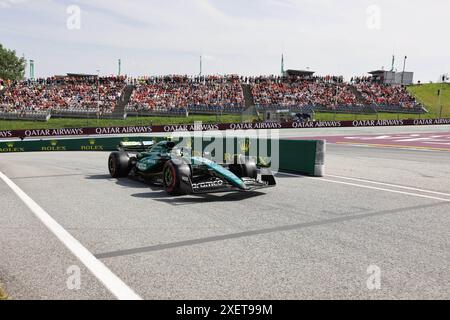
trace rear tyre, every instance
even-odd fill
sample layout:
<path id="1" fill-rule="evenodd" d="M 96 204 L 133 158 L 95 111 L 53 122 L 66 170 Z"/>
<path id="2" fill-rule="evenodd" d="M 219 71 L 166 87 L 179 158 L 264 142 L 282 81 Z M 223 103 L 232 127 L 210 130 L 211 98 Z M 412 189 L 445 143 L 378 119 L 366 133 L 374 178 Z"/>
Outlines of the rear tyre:
<path id="1" fill-rule="evenodd" d="M 130 158 L 127 153 L 123 152 L 113 152 L 110 156 L 108 162 L 108 166 L 110 174 L 112 178 L 122 178 L 126 177 L 130 174 L 131 170 L 131 163 Z"/>

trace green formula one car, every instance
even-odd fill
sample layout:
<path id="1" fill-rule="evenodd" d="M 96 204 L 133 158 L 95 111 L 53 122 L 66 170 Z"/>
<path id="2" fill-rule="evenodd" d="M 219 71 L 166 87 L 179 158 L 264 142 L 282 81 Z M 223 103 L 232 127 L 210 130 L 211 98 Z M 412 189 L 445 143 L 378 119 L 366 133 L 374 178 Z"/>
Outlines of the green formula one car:
<path id="1" fill-rule="evenodd" d="M 153 184 L 161 184 L 169 195 L 183 195 L 239 191 L 243 192 L 276 186 L 275 179 L 271 171 L 265 168 L 258 168 L 255 162 L 243 156 L 235 156 L 232 164 L 219 164 L 203 156 L 199 157 L 191 156 L 191 149 L 178 147 L 171 141 L 163 141 L 156 144 L 152 142 L 124 142 L 120 144 L 119 151 L 111 153 L 108 162 L 108 166 L 111 177 L 116 178 L 123 178 L 131 175 Z"/>

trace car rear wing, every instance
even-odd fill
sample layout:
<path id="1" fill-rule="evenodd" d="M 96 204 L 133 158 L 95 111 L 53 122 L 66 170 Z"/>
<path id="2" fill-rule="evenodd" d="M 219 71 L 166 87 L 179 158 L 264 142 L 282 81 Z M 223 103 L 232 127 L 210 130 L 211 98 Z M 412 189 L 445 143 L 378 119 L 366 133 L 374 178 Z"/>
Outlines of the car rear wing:
<path id="1" fill-rule="evenodd" d="M 128 142 L 121 141 L 118 147 L 119 151 L 125 151 L 125 152 L 129 151 L 134 152 L 143 152 L 148 150 L 154 145 L 154 141 L 126 141 Z"/>

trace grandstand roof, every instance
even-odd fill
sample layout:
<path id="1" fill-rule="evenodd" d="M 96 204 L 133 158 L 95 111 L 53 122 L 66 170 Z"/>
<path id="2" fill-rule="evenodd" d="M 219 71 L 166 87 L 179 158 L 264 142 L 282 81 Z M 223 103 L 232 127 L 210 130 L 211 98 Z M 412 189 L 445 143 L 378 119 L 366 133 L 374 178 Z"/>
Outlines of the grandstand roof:
<path id="1" fill-rule="evenodd" d="M 97 77 L 97 75 L 87 74 L 83 74 L 71 73 L 67 73 L 67 77 L 77 77 L 81 78 L 86 77 Z"/>
<path id="2" fill-rule="evenodd" d="M 286 70 L 285 75 L 288 76 L 311 76 L 315 73 L 314 71 L 304 70 L 298 70 L 288 69 L 290 70 Z"/>
<path id="3" fill-rule="evenodd" d="M 376 71 L 371 71 L 367 73 L 374 75 L 379 74 L 384 74 L 386 72 L 390 72 L 386 70 L 374 70 Z"/>

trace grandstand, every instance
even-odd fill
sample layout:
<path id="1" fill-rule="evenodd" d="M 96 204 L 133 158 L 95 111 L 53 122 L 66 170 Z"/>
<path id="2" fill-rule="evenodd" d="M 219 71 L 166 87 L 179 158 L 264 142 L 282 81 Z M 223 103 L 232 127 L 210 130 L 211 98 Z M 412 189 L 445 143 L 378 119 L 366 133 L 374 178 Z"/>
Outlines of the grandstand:
<path id="1" fill-rule="evenodd" d="M 126 86 L 124 77 L 106 77 L 100 78 L 96 76 L 84 75 L 68 75 L 63 77 L 59 76 L 45 79 L 28 80 L 20 82 L 14 82 L 4 88 L 0 96 L 0 106 L 1 118 L 7 119 L 12 118 L 18 118 L 26 120 L 36 120 L 36 115 L 40 115 L 45 114 L 54 117 L 106 117 L 111 116 Z M 37 119 L 44 119 L 42 116 Z"/>
<path id="2" fill-rule="evenodd" d="M 244 95 L 238 76 L 225 76 L 221 77 L 215 76 L 198 77 L 190 78 L 186 76 L 166 76 L 164 77 L 154 77 L 139 81 L 136 85 L 130 101 L 126 109 L 127 113 L 132 114 L 137 113 L 151 115 L 161 115 L 163 114 L 176 115 L 192 113 L 239 113 L 243 111 L 244 105 Z"/>
<path id="3" fill-rule="evenodd" d="M 33 120 L 48 121 L 49 117 L 64 118 L 113 118 L 122 119 L 128 116 L 163 116 L 186 117 L 190 114 L 244 114 L 254 109 L 260 111 L 287 109 L 293 112 L 310 114 L 318 112 L 360 114 L 373 114 L 382 112 L 393 113 L 420 114 L 428 111 L 402 86 L 385 84 L 368 77 L 364 78 L 354 78 L 349 82 L 345 82 L 341 76 L 315 76 L 311 73 L 286 72 L 284 76 L 241 77 L 236 75 L 214 76 L 198 76 L 194 77 L 175 75 L 134 79 L 123 77 L 102 77 L 71 74 L 44 79 L 29 80 L 7 84 L 3 83 L 0 92 L 0 119 L 13 120 Z"/>

